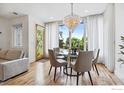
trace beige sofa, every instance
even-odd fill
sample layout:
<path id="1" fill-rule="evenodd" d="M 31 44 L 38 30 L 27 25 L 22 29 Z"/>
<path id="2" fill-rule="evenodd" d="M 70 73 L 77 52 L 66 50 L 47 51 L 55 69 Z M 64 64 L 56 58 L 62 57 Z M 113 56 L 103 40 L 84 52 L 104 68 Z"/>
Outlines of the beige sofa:
<path id="1" fill-rule="evenodd" d="M 3 81 L 15 76 L 28 70 L 29 65 L 28 58 L 24 58 L 24 54 L 23 51 L 15 49 L 11 49 L 7 50 L 0 50 L 0 81 Z"/>

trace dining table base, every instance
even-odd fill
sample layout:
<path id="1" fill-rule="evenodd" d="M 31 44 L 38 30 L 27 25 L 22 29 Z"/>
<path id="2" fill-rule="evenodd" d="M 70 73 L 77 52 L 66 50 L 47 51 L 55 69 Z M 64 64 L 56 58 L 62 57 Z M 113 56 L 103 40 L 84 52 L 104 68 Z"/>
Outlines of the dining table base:
<path id="1" fill-rule="evenodd" d="M 70 76 L 76 77 L 78 75 L 76 74 L 71 74 L 71 67 L 67 67 L 66 69 L 65 67 L 63 73 L 66 75 L 72 77 Z M 82 73 L 79 73 L 80 76 Z M 67 68 L 67 72 L 66 70 Z"/>

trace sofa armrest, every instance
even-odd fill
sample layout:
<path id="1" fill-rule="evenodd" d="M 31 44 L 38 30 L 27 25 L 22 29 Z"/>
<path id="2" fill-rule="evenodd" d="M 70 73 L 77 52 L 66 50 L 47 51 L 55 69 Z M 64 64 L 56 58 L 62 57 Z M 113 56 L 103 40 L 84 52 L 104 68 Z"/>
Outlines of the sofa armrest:
<path id="1" fill-rule="evenodd" d="M 22 59 L 18 59 L 5 62 L 0 63 L 0 64 L 4 64 L 2 65 L 7 64 L 15 63 L 19 61 L 27 61 L 28 63 L 28 58 L 20 58 Z"/>
<path id="2" fill-rule="evenodd" d="M 18 59 L 10 61 L 4 62 L 0 64 L 1 65 L 2 73 L 1 71 L 2 75 L 2 81 L 12 77 L 19 74 L 28 70 L 29 66 L 28 58 L 21 58 L 23 59 Z"/>

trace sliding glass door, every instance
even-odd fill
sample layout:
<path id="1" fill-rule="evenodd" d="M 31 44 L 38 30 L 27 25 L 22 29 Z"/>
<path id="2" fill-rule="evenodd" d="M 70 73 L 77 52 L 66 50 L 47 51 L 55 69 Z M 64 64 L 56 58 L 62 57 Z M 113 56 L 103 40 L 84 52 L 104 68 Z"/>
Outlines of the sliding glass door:
<path id="1" fill-rule="evenodd" d="M 71 42 L 72 46 L 72 49 L 75 49 L 86 50 L 87 46 L 86 48 L 87 43 L 86 45 L 87 41 L 87 36 L 85 31 L 85 27 L 83 22 L 81 22 L 76 28 L 75 30 L 72 34 L 72 41 L 71 39 L 72 43 Z M 69 43 L 69 33 L 68 28 L 64 25 L 59 25 L 59 47 L 64 49 L 68 49 Z"/>

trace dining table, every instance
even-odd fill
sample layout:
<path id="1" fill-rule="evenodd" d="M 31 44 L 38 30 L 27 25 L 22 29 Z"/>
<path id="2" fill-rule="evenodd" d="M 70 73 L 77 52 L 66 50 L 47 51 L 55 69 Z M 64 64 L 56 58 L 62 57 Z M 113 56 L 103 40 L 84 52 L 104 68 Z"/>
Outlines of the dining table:
<path id="1" fill-rule="evenodd" d="M 78 76 L 75 74 L 70 74 L 70 72 L 71 68 L 70 63 L 73 64 L 77 61 L 73 61 L 76 60 L 78 56 L 78 52 L 77 52 L 74 54 L 71 53 L 70 56 L 68 50 L 62 50 L 57 54 L 64 56 L 68 64 L 67 68 L 67 72 L 66 70 L 65 72 L 66 68 L 64 68 L 64 71 L 63 71 L 65 75 L 70 76 Z M 68 60 L 68 55 L 70 58 L 70 60 Z"/>

